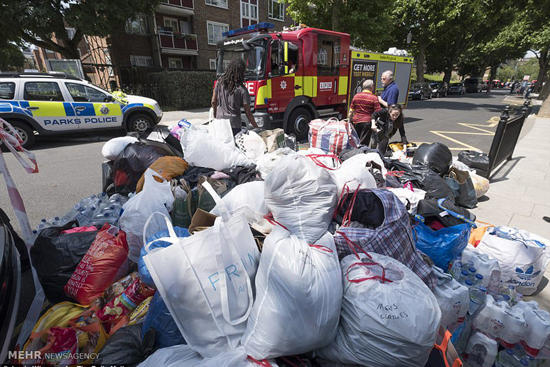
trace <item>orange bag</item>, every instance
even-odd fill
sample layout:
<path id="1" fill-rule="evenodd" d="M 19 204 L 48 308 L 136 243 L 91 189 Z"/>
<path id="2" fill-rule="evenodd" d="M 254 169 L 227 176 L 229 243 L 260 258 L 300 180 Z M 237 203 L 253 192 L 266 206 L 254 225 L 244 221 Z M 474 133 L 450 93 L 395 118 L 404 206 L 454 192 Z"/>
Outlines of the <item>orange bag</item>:
<path id="1" fill-rule="evenodd" d="M 469 244 L 475 247 L 479 244 L 485 233 L 488 228 L 492 227 L 494 226 L 487 223 L 476 221 L 476 223 L 478 226 L 477 228 L 472 230 L 469 240 Z M 478 224 L 482 224 L 486 226 L 481 226 Z"/>
<path id="2" fill-rule="evenodd" d="M 156 172 L 165 179 L 169 181 L 173 178 L 177 177 L 181 175 L 185 172 L 188 167 L 188 163 L 183 159 L 179 157 L 169 156 L 165 156 L 159 158 L 153 163 L 148 167 Z M 139 193 L 143 189 L 144 181 L 144 175 L 142 175 L 137 184 L 136 189 L 136 193 Z"/>
<path id="3" fill-rule="evenodd" d="M 126 233 L 118 228 L 106 223 L 98 233 L 94 241 L 82 259 L 66 285 L 65 284 L 64 290 L 67 295 L 77 300 L 79 304 L 87 305 L 102 294 L 104 290 L 112 284 L 117 273 L 127 257 L 128 253 L 128 246 L 126 238 Z"/>

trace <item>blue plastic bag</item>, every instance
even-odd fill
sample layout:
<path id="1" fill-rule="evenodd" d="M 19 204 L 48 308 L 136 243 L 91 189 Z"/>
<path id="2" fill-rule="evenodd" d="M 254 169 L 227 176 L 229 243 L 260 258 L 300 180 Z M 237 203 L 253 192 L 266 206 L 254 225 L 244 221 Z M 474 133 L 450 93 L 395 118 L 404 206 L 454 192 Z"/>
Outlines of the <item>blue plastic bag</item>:
<path id="1" fill-rule="evenodd" d="M 141 250 L 139 259 L 138 260 L 138 270 L 140 277 L 141 282 L 148 286 L 156 288 L 154 284 L 153 280 L 147 268 L 143 258 L 148 253 L 145 246 Z M 170 236 L 168 230 L 163 230 L 147 238 L 147 243 L 161 238 Z M 187 229 L 179 227 L 174 227 L 174 230 L 177 237 L 182 238 L 190 236 L 190 235 Z M 163 248 L 168 247 L 171 243 L 163 241 L 159 241 L 150 245 L 150 250 L 157 248 Z"/>
<path id="2" fill-rule="evenodd" d="M 150 303 L 148 312 L 142 326 L 142 338 L 148 330 L 152 328 L 156 330 L 155 348 L 163 348 L 187 343 L 178 328 L 159 292 L 156 292 Z"/>
<path id="3" fill-rule="evenodd" d="M 436 231 L 433 230 L 417 218 L 416 223 L 413 227 L 413 235 L 416 243 L 416 247 L 430 257 L 436 266 L 447 271 L 451 262 L 460 256 L 467 245 L 470 235 L 471 229 L 471 225 L 466 223 L 440 229 Z"/>

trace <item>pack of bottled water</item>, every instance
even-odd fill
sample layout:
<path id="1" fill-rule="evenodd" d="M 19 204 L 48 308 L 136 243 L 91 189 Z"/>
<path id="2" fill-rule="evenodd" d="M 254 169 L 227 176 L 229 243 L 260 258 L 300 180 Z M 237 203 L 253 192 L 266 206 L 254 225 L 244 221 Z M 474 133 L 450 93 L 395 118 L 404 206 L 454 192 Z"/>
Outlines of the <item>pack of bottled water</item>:
<path id="1" fill-rule="evenodd" d="M 107 223 L 116 226 L 121 213 L 122 207 L 128 199 L 124 196 L 119 194 L 114 194 L 110 197 L 105 193 L 101 193 L 92 195 L 83 199 L 75 205 L 61 217 L 55 217 L 48 220 L 43 217 L 33 234 L 37 235 L 43 229 L 51 227 L 61 227 L 72 221 L 77 221 L 78 226 L 88 226 L 90 225 L 101 226 Z"/>

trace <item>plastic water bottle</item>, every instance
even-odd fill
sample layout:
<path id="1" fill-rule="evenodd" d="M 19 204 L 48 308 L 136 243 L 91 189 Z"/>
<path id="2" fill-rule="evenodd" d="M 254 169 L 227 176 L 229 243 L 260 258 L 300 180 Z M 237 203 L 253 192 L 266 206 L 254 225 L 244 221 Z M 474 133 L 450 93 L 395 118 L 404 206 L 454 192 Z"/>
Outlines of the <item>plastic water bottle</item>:
<path id="1" fill-rule="evenodd" d="M 462 263 L 460 259 L 456 259 L 452 261 L 451 266 L 449 272 L 454 279 L 458 280 L 460 277 L 460 276 L 462 269 Z"/>
<path id="2" fill-rule="evenodd" d="M 527 367 L 531 366 L 531 364 L 527 358 L 522 358 L 520 361 L 520 362 L 519 366 L 523 367 Z"/>
<path id="3" fill-rule="evenodd" d="M 42 218 L 38 226 L 37 227 L 37 231 L 40 231 L 45 228 L 49 227 L 49 224 L 45 218 Z"/>
<path id="4" fill-rule="evenodd" d="M 469 315 L 474 315 L 475 313 L 480 307 L 481 306 L 485 304 L 487 297 L 487 292 L 486 288 L 482 286 L 478 287 L 475 286 L 470 289 L 470 304 L 468 312 L 471 314 Z"/>
<path id="5" fill-rule="evenodd" d="M 514 349 L 505 349 L 500 352 L 499 352 L 495 366 L 498 367 L 514 367 L 518 366 L 519 362 L 519 360 L 515 354 L 515 353 Z"/>
<path id="6" fill-rule="evenodd" d="M 103 226 L 106 222 L 107 223 L 114 225 L 118 222 L 118 216 L 114 214 L 115 213 L 109 211 L 105 211 L 94 216 L 90 223 L 91 224 L 99 226 Z"/>
<path id="7" fill-rule="evenodd" d="M 466 281 L 470 280 L 469 279 L 469 274 L 468 270 L 462 270 L 461 273 L 459 280 L 458 280 L 460 284 L 465 285 Z"/>
<path id="8" fill-rule="evenodd" d="M 488 287 L 489 294 L 494 295 L 498 294 L 500 290 L 500 284 L 501 280 L 500 271 L 494 270 L 493 270 L 490 277 Z"/>
<path id="9" fill-rule="evenodd" d="M 76 217 L 77 222 L 78 221 L 79 226 L 85 226 L 89 224 L 94 214 L 95 214 L 96 208 L 95 206 L 94 206 L 83 209 Z"/>

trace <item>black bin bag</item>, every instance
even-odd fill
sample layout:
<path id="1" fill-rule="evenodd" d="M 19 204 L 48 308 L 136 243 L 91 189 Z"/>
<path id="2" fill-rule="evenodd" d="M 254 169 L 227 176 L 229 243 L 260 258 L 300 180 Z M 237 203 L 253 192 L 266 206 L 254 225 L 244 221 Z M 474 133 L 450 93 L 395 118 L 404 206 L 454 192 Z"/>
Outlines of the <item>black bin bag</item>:
<path id="1" fill-rule="evenodd" d="M 391 160 L 387 165 L 390 171 L 394 171 L 391 174 L 399 180 L 403 184 L 409 181 L 416 188 L 426 191 L 426 197 L 438 199 L 443 198 L 449 199 L 453 202 L 455 196 L 452 189 L 447 184 L 443 178 L 426 166 L 420 165 L 411 165 L 394 160 Z"/>
<path id="2" fill-rule="evenodd" d="M 412 163 L 427 166 L 440 175 L 445 175 L 449 170 L 452 164 L 452 154 L 449 148 L 444 144 L 438 142 L 430 144 L 426 143 L 421 144 L 417 149 L 414 155 Z"/>
<path id="3" fill-rule="evenodd" d="M 121 365 L 132 367 L 139 365 L 142 362 L 153 352 L 154 344 L 156 337 L 156 333 L 154 329 L 149 329 L 142 339 L 141 333 L 142 329 L 142 324 L 136 324 L 121 328 L 110 337 L 94 362 L 95 364 L 108 366 Z"/>
<path id="4" fill-rule="evenodd" d="M 61 234 L 62 231 L 70 228 L 77 222 L 71 222 L 62 227 L 52 227 L 41 230 L 30 251 L 32 264 L 35 268 L 41 285 L 48 300 L 54 304 L 64 301 L 75 301 L 65 295 L 63 288 L 67 283 L 80 262 L 95 239 L 97 231 L 65 234 Z"/>
<path id="5" fill-rule="evenodd" d="M 463 150 L 458 155 L 458 161 L 463 163 L 470 168 L 476 170 L 477 174 L 481 175 L 481 176 L 485 177 L 489 169 L 489 159 L 488 155 L 482 152 L 475 151 L 469 150 Z"/>

